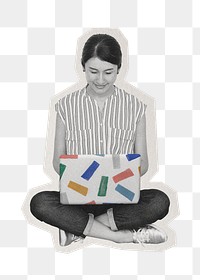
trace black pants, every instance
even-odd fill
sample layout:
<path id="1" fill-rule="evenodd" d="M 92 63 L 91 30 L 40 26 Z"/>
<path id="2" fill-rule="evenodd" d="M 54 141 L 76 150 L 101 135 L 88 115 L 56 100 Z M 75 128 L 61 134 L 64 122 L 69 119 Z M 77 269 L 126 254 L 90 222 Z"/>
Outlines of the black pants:
<path id="1" fill-rule="evenodd" d="M 37 194 L 31 200 L 30 208 L 33 215 L 38 219 L 63 230 L 79 236 L 87 235 L 92 225 L 94 217 L 98 216 L 104 213 L 108 214 L 110 225 L 112 230 L 133 229 L 137 229 L 141 227 L 155 222 L 160 219 L 164 218 L 168 213 L 170 202 L 168 196 L 162 191 L 155 189 L 145 189 L 140 192 L 140 201 L 136 204 L 113 204 L 91 205 L 64 205 L 60 203 L 60 193 L 55 191 L 44 191 Z"/>

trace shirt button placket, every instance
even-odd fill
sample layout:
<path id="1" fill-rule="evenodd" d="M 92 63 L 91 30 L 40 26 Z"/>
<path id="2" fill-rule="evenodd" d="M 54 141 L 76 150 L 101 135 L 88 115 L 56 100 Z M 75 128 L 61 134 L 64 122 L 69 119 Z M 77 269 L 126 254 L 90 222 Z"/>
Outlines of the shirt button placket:
<path id="1" fill-rule="evenodd" d="M 101 151 L 102 155 L 104 153 L 103 150 L 103 126 L 102 119 L 103 117 L 101 113 L 100 115 L 100 137 Z"/>
<path id="2" fill-rule="evenodd" d="M 103 153 L 103 134 L 102 127 L 102 123 L 100 123 L 100 136 L 101 150 L 102 155 Z"/>

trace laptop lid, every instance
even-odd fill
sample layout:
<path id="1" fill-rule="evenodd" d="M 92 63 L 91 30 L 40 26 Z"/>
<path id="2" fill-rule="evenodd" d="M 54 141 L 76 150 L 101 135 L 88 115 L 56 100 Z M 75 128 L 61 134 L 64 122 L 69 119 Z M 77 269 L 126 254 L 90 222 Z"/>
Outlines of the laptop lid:
<path id="1" fill-rule="evenodd" d="M 138 203 L 140 192 L 140 166 L 141 158 L 139 154 L 117 154 L 115 155 L 64 155 L 60 156 L 60 201 L 64 204 L 93 204 L 116 203 Z"/>

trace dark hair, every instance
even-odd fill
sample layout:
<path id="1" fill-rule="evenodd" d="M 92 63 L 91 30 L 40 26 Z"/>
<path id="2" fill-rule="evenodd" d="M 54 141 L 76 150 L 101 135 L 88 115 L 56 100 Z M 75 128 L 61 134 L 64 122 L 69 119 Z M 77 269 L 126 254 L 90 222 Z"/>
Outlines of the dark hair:
<path id="1" fill-rule="evenodd" d="M 85 63 L 91 58 L 93 57 L 97 57 L 101 60 L 117 65 L 119 70 L 121 66 L 122 56 L 121 49 L 119 44 L 115 38 L 109 35 L 105 34 L 95 34 L 90 37 L 86 42 L 83 48 L 81 62 L 83 67 L 85 67 Z"/>

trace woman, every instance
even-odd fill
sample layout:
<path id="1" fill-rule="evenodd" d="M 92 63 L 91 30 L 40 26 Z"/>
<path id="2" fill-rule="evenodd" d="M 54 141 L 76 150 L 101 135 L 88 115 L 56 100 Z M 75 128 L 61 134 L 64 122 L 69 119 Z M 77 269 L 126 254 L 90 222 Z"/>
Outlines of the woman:
<path id="1" fill-rule="evenodd" d="M 118 154 L 137 153 L 141 155 L 141 175 L 145 174 L 148 169 L 148 160 L 146 142 L 146 127 L 145 112 L 146 106 L 135 97 L 116 87 L 114 84 L 121 67 L 122 55 L 119 43 L 112 36 L 105 34 L 95 34 L 88 39 L 84 46 L 81 61 L 87 84 L 83 89 L 72 93 L 60 99 L 56 106 L 57 114 L 53 166 L 59 175 L 59 156 L 63 154 Z M 154 189 L 149 189 L 140 191 L 140 199 L 138 204 L 86 205 L 61 205 L 59 192 L 54 191 L 50 192 L 40 192 L 33 197 L 31 203 L 31 211 L 34 216 L 40 220 L 57 227 L 71 234 L 67 234 L 68 238 L 66 244 L 70 244 L 78 236 L 84 237 L 87 236 L 110 240 L 119 243 L 136 243 L 140 242 L 147 243 L 158 243 L 165 242 L 167 238 L 166 234 L 150 224 L 166 216 L 169 208 L 169 200 L 165 193 Z M 109 136 L 111 141 L 107 141 Z"/>

